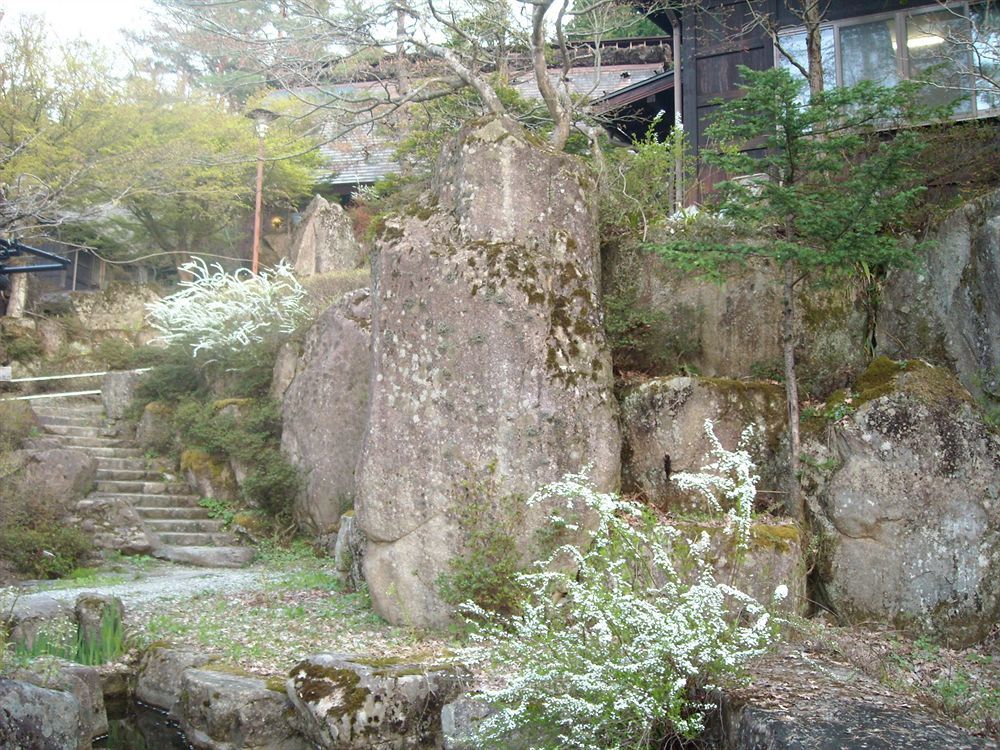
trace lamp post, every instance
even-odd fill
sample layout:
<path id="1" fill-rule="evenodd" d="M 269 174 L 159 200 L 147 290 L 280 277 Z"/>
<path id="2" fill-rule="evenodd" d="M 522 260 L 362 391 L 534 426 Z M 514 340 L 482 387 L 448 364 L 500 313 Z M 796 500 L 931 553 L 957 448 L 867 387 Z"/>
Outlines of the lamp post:
<path id="1" fill-rule="evenodd" d="M 262 194 L 264 159 L 264 144 L 269 124 L 279 116 L 275 112 L 261 108 L 257 108 L 247 113 L 247 117 L 253 120 L 259 143 L 257 164 L 255 210 L 253 243 L 252 252 L 252 274 L 257 275 L 259 267 L 259 255 L 262 215 Z"/>

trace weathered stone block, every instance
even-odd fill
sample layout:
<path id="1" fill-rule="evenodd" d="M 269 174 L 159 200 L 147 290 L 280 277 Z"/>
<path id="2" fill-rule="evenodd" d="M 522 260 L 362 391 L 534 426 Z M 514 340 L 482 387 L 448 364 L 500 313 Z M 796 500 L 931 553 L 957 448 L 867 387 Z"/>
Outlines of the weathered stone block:
<path id="1" fill-rule="evenodd" d="M 525 497 L 541 485 L 590 464 L 592 479 L 601 490 L 618 488 L 620 439 L 599 295 L 597 236 L 591 179 L 575 158 L 534 146 L 499 119 L 466 128 L 444 156 L 437 206 L 385 224 L 374 257 L 371 396 L 368 429 L 358 471 L 357 520 L 366 537 L 365 574 L 376 611 L 394 623 L 442 627 L 453 613 L 438 594 L 438 580 L 464 548 L 465 538 L 454 508 L 465 483 L 490 478 L 498 497 Z M 532 557 L 536 532 L 547 524 L 548 508 L 525 508 L 514 540 L 525 559 Z"/>
<path id="2" fill-rule="evenodd" d="M 339 204 L 326 201 L 322 196 L 316 195 L 304 212 L 291 240 L 290 251 L 291 260 L 295 273 L 301 277 L 333 271 L 354 269 L 360 265 L 363 255 L 362 247 L 355 238 L 350 218 Z"/>
<path id="3" fill-rule="evenodd" d="M 287 692 L 298 713 L 306 736 L 318 746 L 338 750 L 357 750 L 391 748 L 395 750 L 435 746 L 440 743 L 441 707 L 462 692 L 468 685 L 468 676 L 463 667 L 417 664 L 394 663 L 379 659 L 366 663 L 364 659 L 331 654 L 309 656 L 291 670 L 287 682 Z"/>
<path id="4" fill-rule="evenodd" d="M 80 750 L 89 750 L 91 740 L 106 734 L 108 730 L 108 721 L 103 696 L 100 676 L 94 668 L 50 657 L 44 657 L 33 661 L 29 666 L 16 670 L 12 676 L 16 679 L 50 690 L 73 694 L 79 706 L 79 722 L 77 736 Z"/>
<path id="5" fill-rule="evenodd" d="M 70 693 L 43 688 L 27 683 L 0 677 L 0 746 L 7 750 L 79 750 L 80 706 L 76 698 Z"/>
<path id="6" fill-rule="evenodd" d="M 109 419 L 122 419 L 129 409 L 135 396 L 135 392 L 142 377 L 140 373 L 129 371 L 107 372 L 104 377 L 101 394 L 105 412 Z"/>
<path id="7" fill-rule="evenodd" d="M 169 711 L 174 718 L 179 718 L 177 706 L 181 696 L 183 674 L 188 669 L 202 666 L 213 659 L 210 655 L 181 650 L 162 645 L 153 645 L 141 656 L 135 687 L 135 697 L 142 702 Z"/>
<path id="8" fill-rule="evenodd" d="M 183 730 L 188 740 L 194 747 L 209 750 L 308 750 L 310 746 L 293 725 L 291 705 L 284 692 L 272 691 L 262 680 L 205 669 L 192 668 L 184 671 L 181 682 L 181 697 L 178 709 Z"/>

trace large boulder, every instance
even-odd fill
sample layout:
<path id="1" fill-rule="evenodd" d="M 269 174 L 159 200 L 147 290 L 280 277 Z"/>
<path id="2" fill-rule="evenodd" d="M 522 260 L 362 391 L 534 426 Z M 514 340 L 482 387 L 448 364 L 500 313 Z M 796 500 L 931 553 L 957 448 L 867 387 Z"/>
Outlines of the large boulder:
<path id="1" fill-rule="evenodd" d="M 307 750 L 310 746 L 293 725 L 291 705 L 284 692 L 270 689 L 264 681 L 250 677 L 206 669 L 191 668 L 183 673 L 181 681 L 181 696 L 178 708 L 181 724 L 187 739 L 194 747 L 207 750 Z"/>
<path id="2" fill-rule="evenodd" d="M 525 497 L 540 485 L 590 465 L 592 479 L 602 491 L 618 488 L 620 439 L 599 298 L 598 253 L 592 182 L 585 169 L 572 157 L 530 144 L 510 122 L 496 119 L 466 127 L 443 157 L 436 205 L 390 221 L 383 227 L 374 257 L 371 397 L 368 429 L 358 471 L 357 521 L 368 540 L 364 557 L 365 575 L 376 611 L 391 622 L 443 627 L 453 614 L 438 593 L 439 580 L 467 547 L 458 507 L 474 485 L 490 485 L 483 503 L 499 508 L 502 498 Z M 532 544 L 547 521 L 549 508 L 523 507 L 515 540 L 525 560 L 533 555 Z"/>
<path id="3" fill-rule="evenodd" d="M 46 689 L 73 694 L 79 705 L 79 722 L 77 735 L 79 750 L 89 750 L 92 740 L 108 733 L 108 719 L 105 708 L 100 676 L 95 668 L 50 657 L 34 660 L 29 666 L 16 670 L 13 674 L 14 678 Z"/>
<path id="4" fill-rule="evenodd" d="M 292 238 L 290 249 L 291 262 L 295 273 L 301 277 L 333 271 L 354 269 L 360 265 L 363 255 L 361 246 L 355 238 L 350 218 L 339 204 L 326 201 L 322 196 L 316 195 L 307 208 Z"/>
<path id="5" fill-rule="evenodd" d="M 74 500 L 84 497 L 93 488 L 96 477 L 97 460 L 87 452 L 62 448 L 39 450 L 27 450 L 22 452 L 23 460 L 23 483 L 30 487 L 37 496 L 57 500 L 69 507 Z"/>
<path id="6" fill-rule="evenodd" d="M 364 289 L 349 294 L 322 314 L 309 332 L 293 378 L 282 400 L 282 450 L 293 464 L 300 468 L 305 478 L 304 485 L 294 504 L 295 517 L 303 527 L 320 534 L 328 533 L 336 527 L 342 513 L 353 507 L 356 495 L 355 473 L 366 426 L 370 361 L 370 293 Z"/>
<path id="7" fill-rule="evenodd" d="M 403 750 L 440 746 L 440 719 L 442 706 L 458 696 L 468 685 L 468 674 L 463 668 L 449 665 L 423 665 L 379 659 L 369 661 L 335 654 L 319 654 L 305 658 L 290 671 L 286 687 L 288 696 L 296 710 L 305 734 L 316 746 L 336 750 Z"/>
<path id="8" fill-rule="evenodd" d="M 827 602 L 848 621 L 885 621 L 901 628 L 940 637 L 951 645 L 964 646 L 984 638 L 1000 617 L 1000 436 L 987 430 L 976 411 L 970 395 L 948 371 L 917 361 L 894 363 L 884 358 L 876 360 L 859 383 L 858 410 L 804 444 L 812 459 L 804 465 L 813 468 L 807 487 L 822 547 L 818 571 Z"/>
<path id="9" fill-rule="evenodd" d="M 39 687 L 29 683 L 0 677 L 0 746 L 6 750 L 77 750 L 79 743 L 80 719 L 80 704 L 71 693 Z"/>
<path id="10" fill-rule="evenodd" d="M 746 428 L 754 427 L 754 434 L 747 446 L 761 477 L 758 489 L 765 502 L 778 504 L 786 482 L 787 460 L 781 449 L 781 442 L 787 420 L 783 387 L 765 382 L 746 382 L 714 378 L 675 377 L 650 379 L 628 390 L 622 399 L 621 414 L 623 433 L 622 487 L 624 492 L 640 494 L 648 501 L 666 510 L 707 510 L 703 499 L 679 488 L 669 477 L 678 472 L 697 472 L 716 458 L 711 454 L 713 446 L 705 430 L 706 421 L 712 421 L 714 431 L 724 448 L 735 451 Z"/>
<path id="11" fill-rule="evenodd" d="M 948 216 L 921 247 L 919 267 L 891 272 L 883 289 L 876 333 L 879 353 L 898 359 L 922 358 L 936 364 L 945 364 L 954 368 L 965 387 L 978 396 L 987 392 L 1000 402 L 1000 277 L 1000 190 L 968 203 Z"/>

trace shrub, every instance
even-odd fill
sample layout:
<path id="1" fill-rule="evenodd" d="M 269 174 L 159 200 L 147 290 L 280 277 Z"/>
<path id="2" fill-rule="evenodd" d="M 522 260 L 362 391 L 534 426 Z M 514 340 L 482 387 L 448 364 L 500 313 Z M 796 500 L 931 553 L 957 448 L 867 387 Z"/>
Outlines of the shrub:
<path id="1" fill-rule="evenodd" d="M 289 518 L 291 510 L 291 504 L 301 485 L 301 479 L 296 468 L 289 463 L 277 448 L 271 447 L 260 452 L 254 459 L 254 469 L 246 477 L 242 483 L 241 490 L 245 500 L 260 507 L 273 516 L 279 518 Z"/>
<path id="2" fill-rule="evenodd" d="M 147 305 L 148 316 L 152 326 L 161 333 L 160 339 L 167 343 L 181 343 L 190 348 L 192 357 L 204 352 L 206 359 L 225 358 L 231 353 L 253 345 L 261 344 L 282 334 L 291 334 L 310 314 L 303 302 L 306 293 L 284 261 L 269 271 L 253 276 L 244 268 L 230 275 L 216 264 L 210 269 L 200 258 L 180 266 L 180 270 L 193 278 L 180 283 L 182 290 Z"/>
<path id="3" fill-rule="evenodd" d="M 469 601 L 490 612 L 509 614 L 518 611 L 525 591 L 517 576 L 522 571 L 521 556 L 515 543 L 515 533 L 523 518 L 523 497 L 501 492 L 496 479 L 496 465 L 491 463 L 483 476 L 463 480 L 457 484 L 452 507 L 456 509 L 456 520 L 463 537 L 463 552 L 449 562 L 450 572 L 439 577 L 437 585 L 444 601 L 456 605 Z"/>
<path id="4" fill-rule="evenodd" d="M 33 412 L 26 402 L 20 401 L 10 401 L 8 402 L 0 402 L 0 453 L 17 449 L 37 425 Z"/>
<path id="5" fill-rule="evenodd" d="M 519 577 L 528 594 L 520 615 L 499 618 L 478 607 L 466 607 L 474 622 L 482 620 L 478 646 L 468 653 L 513 671 L 505 686 L 486 695 L 498 710 L 483 721 L 477 731 L 480 746 L 501 746 L 513 735 L 529 738 L 532 748 L 659 748 L 675 737 L 691 738 L 703 729 L 709 691 L 738 678 L 741 666 L 764 651 L 774 634 L 766 608 L 746 594 L 714 580 L 708 554 L 710 543 L 706 534 L 690 542 L 671 526 L 661 524 L 644 508 L 616 496 L 596 492 L 582 475 L 569 475 L 534 494 L 529 504 L 556 501 L 557 508 L 579 500 L 595 512 L 599 520 L 587 552 L 565 545 L 540 564 L 538 571 Z M 567 572 L 566 559 L 574 563 Z"/>

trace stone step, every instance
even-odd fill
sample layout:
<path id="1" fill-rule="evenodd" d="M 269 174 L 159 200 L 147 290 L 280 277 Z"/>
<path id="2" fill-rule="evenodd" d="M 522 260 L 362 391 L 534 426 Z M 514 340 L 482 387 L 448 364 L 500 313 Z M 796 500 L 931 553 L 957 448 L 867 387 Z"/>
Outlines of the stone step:
<path id="1" fill-rule="evenodd" d="M 102 427 L 90 424 L 85 425 L 45 424 L 44 427 L 45 431 L 51 434 L 67 437 L 99 438 L 103 437 L 100 433 Z"/>
<path id="2" fill-rule="evenodd" d="M 160 520 L 196 520 L 207 518 L 207 511 L 200 506 L 136 506 L 135 509 L 139 516 L 145 520 L 151 521 Z"/>
<path id="3" fill-rule="evenodd" d="M 177 563 L 196 565 L 204 567 L 218 567 L 231 568 L 244 567 L 249 564 L 254 554 L 251 548 L 236 546 L 164 546 L 157 549 L 152 553 L 155 557 Z"/>
<path id="4" fill-rule="evenodd" d="M 89 437 L 73 435 L 61 435 L 62 440 L 68 448 L 94 448 L 117 447 L 123 447 L 123 440 L 119 438 L 96 436 L 98 437 Z"/>
<path id="5" fill-rule="evenodd" d="M 164 473 L 146 469 L 143 461 L 141 468 L 104 468 L 103 464 L 103 460 L 99 460 L 95 478 L 99 481 L 136 481 L 149 482 L 164 481 Z M 132 459 L 119 459 L 127 461 Z"/>
<path id="6" fill-rule="evenodd" d="M 96 457 L 98 464 L 98 471 L 140 471 L 144 472 L 148 471 L 148 462 L 146 458 L 142 457 L 114 457 L 101 455 Z M 91 449 L 91 455 L 95 455 Z"/>
<path id="7" fill-rule="evenodd" d="M 96 483 L 96 491 L 100 493 L 120 495 L 124 493 L 145 494 L 182 495 L 190 492 L 190 487 L 185 483 L 171 483 L 162 481 L 130 480 L 109 480 L 99 479 Z"/>
<path id="8" fill-rule="evenodd" d="M 117 446 L 80 446 L 86 453 L 99 458 L 110 458 L 114 459 L 129 458 L 138 458 L 142 456 L 142 451 L 137 448 L 132 448 Z"/>
<path id="9" fill-rule="evenodd" d="M 223 521 L 207 518 L 195 519 L 154 519 L 144 518 L 146 527 L 162 540 L 164 535 L 175 534 L 222 534 Z"/>
<path id="10" fill-rule="evenodd" d="M 155 534 L 161 543 L 168 546 L 193 546 L 204 547 L 231 546 L 235 541 L 231 535 L 224 533 L 175 532 L 165 532 Z"/>
<path id="11" fill-rule="evenodd" d="M 143 493 L 104 493 L 98 492 L 92 494 L 91 497 L 98 498 L 117 498 L 127 501 L 137 509 L 148 507 L 198 507 L 199 496 L 193 495 L 174 495 Z"/>
<path id="12" fill-rule="evenodd" d="M 102 415 L 91 416 L 83 415 L 79 416 L 69 415 L 57 415 L 45 416 L 36 414 L 38 421 L 43 427 L 47 427 L 63 425 L 68 426 L 90 426 L 102 423 L 104 422 Z"/>

